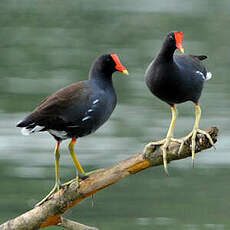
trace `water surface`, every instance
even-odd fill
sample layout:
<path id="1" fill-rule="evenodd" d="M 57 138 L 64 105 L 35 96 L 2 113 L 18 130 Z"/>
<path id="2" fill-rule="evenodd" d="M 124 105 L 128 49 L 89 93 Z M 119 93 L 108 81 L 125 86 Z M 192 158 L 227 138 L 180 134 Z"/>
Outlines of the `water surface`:
<path id="1" fill-rule="evenodd" d="M 15 124 L 34 108 L 43 98 L 60 88 L 77 81 L 86 79 L 92 61 L 101 54 L 114 52 L 119 54 L 123 64 L 128 67 L 130 78 L 116 72 L 113 77 L 119 103 L 110 120 L 93 135 L 80 139 L 75 148 L 80 161 L 86 170 L 110 166 L 142 150 L 145 144 L 152 139 L 162 139 L 166 133 L 170 120 L 170 110 L 168 106 L 151 95 L 144 83 L 144 70 L 157 53 L 164 35 L 170 30 L 180 30 L 184 32 L 184 48 L 187 53 L 208 55 L 209 59 L 205 62 L 208 68 L 213 74 L 213 79 L 206 83 L 200 103 L 202 111 L 201 129 L 216 125 L 220 130 L 219 140 L 215 149 L 210 149 L 196 156 L 196 170 L 191 169 L 191 158 L 169 164 L 170 178 L 165 175 L 162 167 L 153 168 L 131 177 L 127 178 L 97 194 L 95 198 L 95 206 L 91 208 L 91 200 L 87 199 L 71 210 L 67 215 L 71 219 L 103 229 L 208 230 L 224 230 L 230 228 L 228 211 L 230 207 L 229 193 L 230 189 L 229 180 L 230 118 L 229 65 L 230 55 L 229 42 L 230 4 L 228 0 L 216 1 L 212 0 L 208 1 L 160 1 L 153 0 L 133 1 L 129 0 L 73 1 L 36 0 L 4 1 L 0 1 L 0 87 L 0 179 L 1 183 L 0 196 L 0 223 L 16 216 L 28 210 L 52 188 L 54 180 L 53 150 L 56 142 L 47 134 L 38 134 L 27 137 L 21 135 Z M 178 106 L 179 116 L 175 133 L 177 137 L 184 136 L 191 130 L 194 120 L 194 107 L 192 103 L 186 103 Z M 75 171 L 67 149 L 68 142 L 63 142 L 61 149 L 61 178 L 63 182 L 74 177 Z"/>

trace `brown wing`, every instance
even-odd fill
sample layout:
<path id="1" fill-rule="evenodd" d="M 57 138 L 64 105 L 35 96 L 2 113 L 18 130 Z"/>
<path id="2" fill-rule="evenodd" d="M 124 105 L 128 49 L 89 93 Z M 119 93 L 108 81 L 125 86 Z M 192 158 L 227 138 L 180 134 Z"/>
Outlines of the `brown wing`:
<path id="1" fill-rule="evenodd" d="M 73 84 L 61 89 L 55 93 L 48 97 L 43 100 L 33 112 L 34 113 L 40 113 L 49 115 L 53 115 L 54 112 L 58 112 L 62 113 L 63 109 L 70 106 L 74 103 L 78 102 L 80 103 L 89 99 L 90 91 L 90 89 L 88 85 L 84 82 L 80 82 Z"/>
<path id="2" fill-rule="evenodd" d="M 76 121 L 85 115 L 83 113 L 85 105 L 86 107 L 90 96 L 91 91 L 89 87 L 86 82 L 79 82 L 68 86 L 60 90 L 48 97 L 44 99 L 32 113 L 28 116 L 20 123 L 17 125 L 20 127 L 26 127 L 31 125 L 34 126 L 38 125 L 43 126 L 50 128 L 54 126 L 58 126 L 62 125 Z M 74 114 L 74 117 L 71 115 Z"/>

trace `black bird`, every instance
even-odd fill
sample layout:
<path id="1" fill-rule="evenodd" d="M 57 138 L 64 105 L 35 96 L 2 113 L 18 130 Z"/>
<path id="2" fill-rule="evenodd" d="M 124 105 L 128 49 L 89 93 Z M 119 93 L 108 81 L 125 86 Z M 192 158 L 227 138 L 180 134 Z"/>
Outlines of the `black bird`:
<path id="1" fill-rule="evenodd" d="M 16 127 L 23 127 L 22 132 L 25 136 L 35 132 L 40 132 L 47 131 L 56 139 L 55 158 L 56 182 L 54 187 L 48 196 L 55 191 L 60 189 L 59 158 L 60 158 L 59 149 L 61 141 L 70 138 L 72 139 L 69 145 L 69 149 L 71 156 L 78 171 L 79 177 L 83 178 L 87 177 L 74 152 L 74 148 L 77 138 L 91 134 L 106 122 L 112 113 L 117 103 L 116 93 L 112 81 L 112 74 L 116 71 L 122 72 L 124 74 L 128 74 L 127 70 L 121 63 L 117 55 L 118 54 L 105 54 L 95 60 L 89 72 L 89 80 L 75 83 L 61 89 L 55 93 L 43 100 L 34 111 L 23 120 L 18 123 Z"/>
<path id="2" fill-rule="evenodd" d="M 212 139 L 208 133 L 198 128 L 201 114 L 201 110 L 198 103 L 202 92 L 204 82 L 210 79 L 212 75 L 206 68 L 201 61 L 207 58 L 207 56 L 197 56 L 184 54 L 184 49 L 182 45 L 183 39 L 183 32 L 169 32 L 165 38 L 159 53 L 157 56 L 148 67 L 145 74 L 146 79 L 146 83 L 151 92 L 160 99 L 169 104 L 172 112 L 172 119 L 166 138 L 161 141 L 149 144 L 162 144 L 164 168 L 168 175 L 167 167 L 166 150 L 171 140 L 181 143 L 180 150 L 181 151 L 185 140 L 191 137 L 192 139 L 192 161 L 194 166 L 195 146 L 195 139 L 198 132 L 206 135 L 212 145 L 213 145 Z M 173 133 L 177 115 L 175 104 L 186 102 L 187 101 L 191 101 L 195 103 L 195 110 L 196 120 L 192 132 L 185 137 L 179 140 L 173 138 Z M 180 50 L 182 54 L 174 54 L 176 48 Z"/>

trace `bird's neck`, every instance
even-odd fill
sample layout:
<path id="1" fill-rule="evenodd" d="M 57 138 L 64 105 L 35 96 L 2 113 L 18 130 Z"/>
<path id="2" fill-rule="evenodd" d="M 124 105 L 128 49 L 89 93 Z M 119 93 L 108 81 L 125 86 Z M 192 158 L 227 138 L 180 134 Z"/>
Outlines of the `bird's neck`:
<path id="1" fill-rule="evenodd" d="M 98 86 L 103 88 L 106 87 L 113 87 L 112 77 L 112 73 L 107 73 L 100 71 L 99 71 L 96 69 L 92 69 L 90 72 L 89 76 L 89 80 L 93 82 L 98 85 Z"/>
<path id="2" fill-rule="evenodd" d="M 163 45 L 157 57 L 157 61 L 158 60 L 162 62 L 171 62 L 173 61 L 173 57 L 175 50 L 175 48 L 174 47 L 170 47 Z"/>

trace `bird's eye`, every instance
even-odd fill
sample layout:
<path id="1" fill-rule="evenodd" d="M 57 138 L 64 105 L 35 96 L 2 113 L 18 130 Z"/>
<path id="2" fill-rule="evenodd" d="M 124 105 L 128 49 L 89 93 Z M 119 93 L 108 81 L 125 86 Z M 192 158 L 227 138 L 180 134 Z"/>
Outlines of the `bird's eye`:
<path id="1" fill-rule="evenodd" d="M 106 58 L 106 62 L 110 62 L 112 60 L 110 58 Z"/>
<path id="2" fill-rule="evenodd" d="M 174 38 L 171 34 L 169 37 L 170 40 L 174 40 Z"/>

